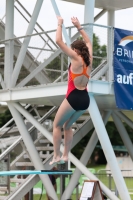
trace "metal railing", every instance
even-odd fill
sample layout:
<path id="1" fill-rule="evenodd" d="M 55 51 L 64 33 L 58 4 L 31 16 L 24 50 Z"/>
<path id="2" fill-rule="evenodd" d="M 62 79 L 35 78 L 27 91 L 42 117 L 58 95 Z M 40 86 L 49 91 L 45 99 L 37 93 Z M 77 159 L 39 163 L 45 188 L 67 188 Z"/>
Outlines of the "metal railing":
<path id="1" fill-rule="evenodd" d="M 68 58 L 64 55 L 60 49 L 56 48 L 55 48 L 51 50 L 49 46 L 49 40 L 44 44 L 43 48 L 42 48 L 38 46 L 34 43 L 39 43 L 39 37 L 42 36 L 42 37 L 47 35 L 54 40 L 55 36 L 55 31 L 57 30 L 53 30 L 49 31 L 44 31 L 37 33 L 9 39 L 10 40 L 2 40 L 1 39 L 0 44 L 4 44 L 8 41 L 14 40 L 15 48 L 21 48 L 22 44 L 21 42 L 20 44 L 20 39 L 30 37 L 31 41 L 28 47 L 28 51 L 32 54 L 32 61 L 31 65 L 33 65 L 36 61 L 38 64 L 37 68 L 33 70 L 28 73 L 28 71 L 24 69 L 20 71 L 18 86 L 16 87 L 22 87 L 26 85 L 37 85 L 42 84 L 35 80 L 35 76 L 40 73 L 44 73 L 48 78 L 51 83 L 53 82 L 66 81 L 67 79 Z M 93 53 L 93 55 L 92 75 L 94 70 L 96 72 L 102 71 L 102 72 L 98 78 L 98 79 L 102 80 L 103 76 L 104 76 L 106 80 L 113 80 L 112 68 L 111 70 L 108 70 L 113 66 L 109 63 L 112 62 L 112 55 L 107 56 L 107 52 L 96 52 L 96 49 Z M 113 45 L 112 36 L 112 29 L 109 27 L 105 27 L 95 24 L 93 24 L 93 29 L 97 28 L 98 33 L 100 33 L 99 29 L 104 32 L 104 28 L 106 31 L 103 35 L 104 36 L 98 36 L 101 37 L 106 38 L 106 45 L 108 45 L 107 40 L 107 35 L 106 35 L 107 29 L 110 33 L 110 39 Z M 77 31 L 75 27 L 71 26 L 72 27 L 66 27 L 66 28 L 71 34 L 72 41 L 80 36 L 80 34 L 75 32 Z M 89 26 L 92 26 L 92 24 L 82 24 L 85 28 Z M 106 71 L 102 70 L 107 63 L 108 67 Z M 15 41 L 18 41 L 20 45 L 16 45 Z M 27 66 L 26 69 L 30 68 L 32 66 Z M 51 32 L 54 36 L 50 36 Z M 16 61 L 15 59 L 14 64 L 15 66 Z M 106 46 L 106 49 L 108 49 L 108 46 Z M 111 71 L 110 75 L 108 71 Z M 113 49 L 112 52 L 113 54 Z"/>
<path id="2" fill-rule="evenodd" d="M 0 40 L 0 45 L 4 46 L 6 42 L 14 40 L 14 46 L 18 52 L 23 44 L 23 39 L 30 37 L 30 40 L 27 51 L 27 55 L 30 56 L 31 60 L 30 66 L 25 66 L 21 70 L 19 75 L 16 87 L 20 87 L 32 85 L 39 85 L 43 83 L 43 81 L 44 77 L 46 80 L 44 83 L 53 82 L 66 81 L 67 79 L 68 57 L 64 56 L 54 41 L 55 41 L 55 37 L 56 29 L 54 30 L 45 31 L 40 25 L 36 21 L 33 34 L 29 35 L 25 35 L 17 37 L 11 38 L 8 40 Z M 92 69 L 93 67 L 92 75 L 95 70 L 99 75 L 94 77 L 96 81 L 98 79 L 103 80 L 107 80 L 112 81 L 113 79 L 112 59 L 113 53 L 113 28 L 109 26 L 87 23 L 89 24 L 81 24 L 86 30 L 88 34 L 93 32 L 94 43 L 97 42 L 97 44 L 105 48 L 99 48 L 99 46 L 95 47 L 95 43 L 93 50 L 93 64 Z M 24 22 L 29 23 L 31 15 L 25 7 L 17 0 L 16 0 L 14 5 L 17 15 L 21 16 Z M 71 42 L 80 37 L 80 34 L 74 26 L 66 27 L 66 30 L 71 41 Z M 4 22 L 5 14 L 0 21 L 0 25 L 4 26 Z M 102 69 L 105 68 L 104 61 L 107 60 L 107 65 L 106 70 Z M 17 55 L 15 55 L 14 62 L 15 67 L 16 59 Z M 36 79 L 36 75 L 40 75 L 40 78 Z M 58 59 L 58 61 L 56 63 L 54 59 Z M 41 75 L 44 74 L 44 76 Z"/>

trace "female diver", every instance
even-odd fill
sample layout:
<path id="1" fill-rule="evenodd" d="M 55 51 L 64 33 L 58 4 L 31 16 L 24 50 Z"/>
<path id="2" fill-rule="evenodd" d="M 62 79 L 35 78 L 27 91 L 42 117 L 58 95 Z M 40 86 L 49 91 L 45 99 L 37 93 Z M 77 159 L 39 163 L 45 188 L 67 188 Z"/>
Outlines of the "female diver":
<path id="1" fill-rule="evenodd" d="M 53 125 L 53 137 L 54 151 L 54 155 L 52 161 L 48 164 L 52 165 L 58 163 L 63 163 L 68 161 L 68 155 L 71 148 L 71 146 L 73 138 L 73 134 L 71 126 L 86 110 L 89 106 L 90 101 L 87 89 L 87 85 L 90 77 L 92 62 L 92 45 L 90 40 L 87 34 L 83 28 L 81 26 L 79 21 L 76 17 L 72 17 L 71 20 L 73 24 L 78 30 L 82 36 L 83 40 L 77 40 L 72 43 L 70 48 L 63 42 L 62 35 L 62 28 L 63 20 L 61 16 L 57 16 L 58 24 L 57 30 L 56 33 L 56 42 L 57 44 L 62 50 L 70 59 L 70 64 L 68 72 L 68 87 L 66 96 L 59 108 L 56 114 Z M 60 156 L 60 146 L 62 138 L 61 130 L 63 126 L 64 132 L 64 151 L 61 157 Z"/>

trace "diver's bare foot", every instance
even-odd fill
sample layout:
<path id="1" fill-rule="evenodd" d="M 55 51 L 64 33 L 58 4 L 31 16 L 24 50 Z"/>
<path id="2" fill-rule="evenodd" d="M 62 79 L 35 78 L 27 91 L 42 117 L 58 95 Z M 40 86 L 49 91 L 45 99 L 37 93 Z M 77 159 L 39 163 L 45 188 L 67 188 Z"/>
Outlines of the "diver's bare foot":
<path id="1" fill-rule="evenodd" d="M 49 165 L 53 165 L 61 163 L 60 162 L 60 157 L 56 158 L 53 157 L 52 161 L 49 163 Z"/>
<path id="2" fill-rule="evenodd" d="M 60 160 L 60 164 L 64 164 L 64 163 L 68 162 L 68 157 L 61 156 Z"/>

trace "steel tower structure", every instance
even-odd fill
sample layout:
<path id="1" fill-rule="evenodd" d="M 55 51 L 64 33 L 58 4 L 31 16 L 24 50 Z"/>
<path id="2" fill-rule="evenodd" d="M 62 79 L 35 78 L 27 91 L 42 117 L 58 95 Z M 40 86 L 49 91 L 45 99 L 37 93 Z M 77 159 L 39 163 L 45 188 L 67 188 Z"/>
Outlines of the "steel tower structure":
<path id="1" fill-rule="evenodd" d="M 37 22 L 37 19 L 43 3 L 43 0 L 37 0 L 32 14 L 31 16 L 19 1 L 10 0 L 6 0 L 6 14 L 0 22 L 0 43 L 5 50 L 4 69 L 3 75 L 0 75 L 1 90 L 0 91 L 0 101 L 6 102 L 11 112 L 18 129 L 20 137 L 1 154 L 0 159 L 4 158 L 16 145 L 20 144 L 24 147 L 24 151 L 28 154 L 33 165 L 36 170 L 45 169 L 50 169 L 49 161 L 52 157 L 52 153 L 47 157 L 44 164 L 40 158 L 35 145 L 38 144 L 39 139 L 34 142 L 30 135 L 31 131 L 36 128 L 41 133 L 40 137 L 44 136 L 52 144 L 52 137 L 51 130 L 42 124 L 50 115 L 50 114 L 55 112 L 63 99 L 66 91 L 67 83 L 67 69 L 66 71 L 67 60 L 50 35 L 52 31 L 44 31 Z M 92 41 L 93 31 L 96 20 L 100 18 L 106 11 L 108 15 L 106 30 L 107 30 L 107 58 L 94 70 L 92 72 L 90 81 L 88 85 L 90 98 L 90 105 L 84 121 L 81 126 L 75 127 L 73 147 L 94 127 L 95 129 L 88 143 L 80 160 L 78 160 L 70 151 L 69 156 L 70 161 L 77 167 L 66 189 L 62 195 L 61 200 L 65 200 L 69 198 L 82 173 L 86 175 L 89 179 L 97 180 L 97 178 L 85 167 L 99 139 L 107 161 L 109 165 L 117 188 L 121 199 L 124 200 L 130 200 L 130 196 L 117 162 L 105 125 L 111 116 L 113 119 L 119 132 L 124 144 L 128 150 L 129 154 L 133 160 L 133 145 L 123 124 L 124 120 L 132 129 L 133 127 L 131 116 L 132 112 L 126 112 L 122 110 L 118 110 L 116 106 L 113 87 L 113 69 L 112 65 L 113 55 L 113 29 L 115 21 L 115 10 L 133 7 L 133 2 L 130 0 L 113 1 L 107 0 L 65 0 L 68 2 L 84 4 L 84 23 L 83 25 Z M 58 198 L 52 185 L 47 175 L 36 175 L 29 178 L 29 180 L 19 189 L 8 197 L 5 199 L 20 199 L 27 191 L 31 189 L 38 180 L 41 179 L 47 192 L 52 199 L 57 200 Z M 15 37 L 14 32 L 14 10 L 18 9 L 17 4 L 30 16 L 30 20 L 25 18 L 28 23 L 28 27 L 25 35 L 21 37 Z M 61 61 L 61 67 L 60 71 L 56 69 L 52 71 L 60 74 L 54 78 L 54 80 L 49 77 L 49 70 L 45 67 L 57 57 L 59 57 Z M 65 28 L 63 25 L 63 33 L 67 46 L 80 35 L 77 31 L 73 32 L 74 27 L 69 27 Z M 100 183 L 102 190 L 111 200 L 118 200 L 118 197 L 113 194 L 101 181 Z M 43 43 L 43 47 L 37 46 L 33 48 L 30 46 L 31 38 L 39 35 Z M 41 105 L 49 106 L 50 108 L 42 117 L 37 109 Z M 41 63 L 38 59 L 43 50 L 50 52 L 49 56 Z M 55 0 L 51 0 L 51 4 L 56 14 L 61 15 Z M 103 9 L 95 18 L 94 16 L 94 7 Z M 31 48 L 41 50 L 36 56 L 30 52 Z M 20 74 L 22 74 L 22 66 L 27 70 L 24 78 L 20 78 Z M 37 117 L 35 118 L 28 109 L 28 107 L 32 107 Z M 32 125 L 28 130 L 26 124 L 27 119 Z M 16 168 L 14 162 L 11 166 L 15 170 Z M 60 150 L 63 151 L 63 142 Z M 103 75 L 105 78 L 104 82 L 102 79 Z M 1 132 L 6 126 L 1 128 Z M 18 12 L 22 15 L 21 11 Z"/>

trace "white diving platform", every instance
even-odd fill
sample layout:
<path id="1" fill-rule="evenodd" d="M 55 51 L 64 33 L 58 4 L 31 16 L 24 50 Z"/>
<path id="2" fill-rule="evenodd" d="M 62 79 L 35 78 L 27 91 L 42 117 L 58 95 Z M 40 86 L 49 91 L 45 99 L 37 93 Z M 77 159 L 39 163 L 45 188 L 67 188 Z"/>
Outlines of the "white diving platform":
<path id="1" fill-rule="evenodd" d="M 59 106 L 63 99 L 64 99 L 67 89 L 67 82 L 62 82 L 58 83 L 53 83 L 36 86 L 32 86 L 20 88 L 16 88 L 1 90 L 0 93 L 0 101 L 6 102 L 10 101 L 14 102 L 18 102 L 27 104 L 28 103 L 33 104 L 54 105 Z M 88 85 L 88 89 L 89 93 L 93 93 L 95 97 L 101 96 L 111 95 L 111 101 L 105 101 L 105 103 L 107 106 L 116 108 L 115 105 L 114 99 L 113 84 L 106 81 L 102 81 L 96 80 L 97 81 L 91 80 L 90 80 Z M 105 109 L 105 105 L 103 105 L 104 107 Z M 102 99 L 105 100 L 106 98 Z"/>
<path id="2" fill-rule="evenodd" d="M 67 89 L 67 82 L 61 82 L 57 83 L 53 83 L 45 84 L 37 86 L 32 86 L 20 88 L 5 89 L 1 90 L 0 93 L 0 101 L 5 102 L 19 102 L 23 104 L 35 104 L 39 105 L 56 106 L 60 106 L 61 103 L 65 97 L 65 96 Z M 117 110 L 117 106 L 116 105 L 114 91 L 113 82 L 94 80 L 90 79 L 88 86 L 88 89 L 89 93 L 93 93 L 94 96 L 99 109 L 105 109 L 103 110 L 113 109 Z M 129 111 L 123 110 L 123 112 L 126 116 L 132 120 L 133 120 L 133 118 L 132 111 Z"/>
<path id="3" fill-rule="evenodd" d="M 95 8 L 103 9 L 112 10 L 119 10 L 133 7 L 133 1 L 129 0 L 124 1 L 126 0 L 95 0 Z M 61 1 L 76 3 L 76 4 L 80 4 L 84 5 L 84 1 L 82 0 L 63 0 Z"/>

